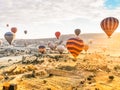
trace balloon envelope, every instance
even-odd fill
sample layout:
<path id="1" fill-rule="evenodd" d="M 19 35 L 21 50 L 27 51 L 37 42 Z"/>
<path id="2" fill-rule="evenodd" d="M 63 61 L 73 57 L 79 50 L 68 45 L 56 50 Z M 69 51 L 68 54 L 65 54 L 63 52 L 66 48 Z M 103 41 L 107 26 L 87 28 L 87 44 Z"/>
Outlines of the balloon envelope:
<path id="1" fill-rule="evenodd" d="M 6 24 L 6 27 L 9 27 L 9 24 Z"/>
<path id="2" fill-rule="evenodd" d="M 102 20 L 100 26 L 101 24 L 101 27 L 105 33 L 106 33 L 109 38 L 117 28 L 119 24 L 119 22 L 117 18 L 112 17 L 108 17 Z"/>
<path id="3" fill-rule="evenodd" d="M 86 44 L 85 43 L 84 48 L 84 49 L 86 53 L 87 51 L 89 48 L 90 47 Z"/>
<path id="4" fill-rule="evenodd" d="M 0 45 L 2 45 L 2 40 L 0 40 Z"/>
<path id="5" fill-rule="evenodd" d="M 93 43 L 93 40 L 91 39 L 89 39 L 88 43 L 91 44 Z"/>
<path id="6" fill-rule="evenodd" d="M 11 32 L 16 33 L 17 32 L 17 28 L 16 27 L 12 27 L 11 30 Z"/>
<path id="7" fill-rule="evenodd" d="M 79 36 L 79 35 L 81 32 L 81 30 L 79 29 L 75 29 L 74 33 L 75 31 L 75 35 Z"/>
<path id="8" fill-rule="evenodd" d="M 12 42 L 15 37 L 15 34 L 11 32 L 6 32 L 4 36 L 6 40 L 7 40 L 10 45 L 11 45 Z"/>
<path id="9" fill-rule="evenodd" d="M 84 44 L 83 40 L 76 38 L 71 38 L 67 40 L 66 46 L 68 50 L 73 56 L 75 59 L 77 57 L 84 48 Z"/>
<path id="10" fill-rule="evenodd" d="M 47 51 L 46 50 L 45 46 L 41 45 L 38 47 L 40 49 L 38 51 L 43 54 Z"/>
<path id="11" fill-rule="evenodd" d="M 55 35 L 58 40 L 61 34 L 58 30 L 56 33 L 55 31 Z"/>
<path id="12" fill-rule="evenodd" d="M 49 41 L 48 46 L 51 50 L 55 50 L 56 48 L 56 44 L 55 44 L 51 42 L 50 43 Z"/>
<path id="13" fill-rule="evenodd" d="M 64 45 L 58 45 L 57 48 L 58 51 L 61 55 L 65 49 Z"/>
<path id="14" fill-rule="evenodd" d="M 27 34 L 27 30 L 25 30 L 24 33 Z"/>

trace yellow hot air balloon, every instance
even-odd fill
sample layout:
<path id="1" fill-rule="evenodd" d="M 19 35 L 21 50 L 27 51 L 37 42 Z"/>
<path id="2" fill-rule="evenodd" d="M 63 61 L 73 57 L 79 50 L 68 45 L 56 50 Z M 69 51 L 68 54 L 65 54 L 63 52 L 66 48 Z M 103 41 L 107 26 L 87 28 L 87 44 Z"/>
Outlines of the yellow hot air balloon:
<path id="1" fill-rule="evenodd" d="M 73 56 L 76 60 L 77 57 L 84 48 L 84 44 L 83 40 L 82 40 L 79 38 L 71 38 L 67 40 L 66 46 L 68 50 Z"/>
<path id="2" fill-rule="evenodd" d="M 104 19 L 103 19 L 100 24 L 102 29 L 103 29 L 103 30 L 107 35 L 109 38 L 117 28 L 119 24 L 119 22 L 117 18 L 113 17 L 108 17 Z"/>

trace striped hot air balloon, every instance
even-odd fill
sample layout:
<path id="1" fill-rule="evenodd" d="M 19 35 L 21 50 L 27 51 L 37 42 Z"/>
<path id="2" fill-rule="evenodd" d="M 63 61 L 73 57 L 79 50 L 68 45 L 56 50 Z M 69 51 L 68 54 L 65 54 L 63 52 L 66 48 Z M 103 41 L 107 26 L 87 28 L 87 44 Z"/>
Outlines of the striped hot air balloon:
<path id="1" fill-rule="evenodd" d="M 113 17 L 108 17 L 102 20 L 100 26 L 101 24 L 101 27 L 105 33 L 106 33 L 109 38 L 117 28 L 119 24 L 119 22 L 117 18 Z"/>
<path id="2" fill-rule="evenodd" d="M 68 50 L 73 56 L 75 59 L 77 57 L 84 48 L 84 44 L 83 40 L 82 40 L 78 38 L 71 38 L 67 40 L 66 46 Z"/>
<path id="3" fill-rule="evenodd" d="M 42 54 L 43 54 L 47 51 L 46 50 L 45 46 L 41 45 L 38 47 L 38 51 Z"/>

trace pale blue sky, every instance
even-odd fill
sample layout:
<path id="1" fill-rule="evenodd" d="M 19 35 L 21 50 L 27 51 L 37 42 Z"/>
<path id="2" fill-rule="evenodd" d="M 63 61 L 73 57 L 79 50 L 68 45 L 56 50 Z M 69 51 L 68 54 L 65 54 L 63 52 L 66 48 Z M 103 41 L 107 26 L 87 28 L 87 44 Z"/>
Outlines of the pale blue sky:
<path id="1" fill-rule="evenodd" d="M 107 7 L 109 9 L 114 9 L 118 7 L 120 7 L 120 0 L 106 0 L 105 3 L 105 7 Z"/>
<path id="2" fill-rule="evenodd" d="M 16 34 L 16 38 L 44 38 L 55 37 L 54 33 L 57 31 L 60 31 L 62 35 L 63 34 L 74 34 L 74 30 L 77 28 L 81 29 L 82 33 L 104 33 L 101 28 L 100 25 L 101 20 L 105 18 L 106 17 L 113 16 L 119 19 L 120 21 L 120 0 L 33 0 L 35 1 L 31 0 L 0 0 L 0 28 L 1 32 L 0 34 L 0 38 L 4 38 L 4 33 L 11 30 L 9 29 L 14 26 L 18 28 L 18 30 Z M 120 32 L 120 26 L 119 26 L 115 32 Z M 28 34 L 26 35 L 24 34 L 24 30 L 28 30 Z M 9 27 L 6 27 L 7 22 L 9 25 Z"/>

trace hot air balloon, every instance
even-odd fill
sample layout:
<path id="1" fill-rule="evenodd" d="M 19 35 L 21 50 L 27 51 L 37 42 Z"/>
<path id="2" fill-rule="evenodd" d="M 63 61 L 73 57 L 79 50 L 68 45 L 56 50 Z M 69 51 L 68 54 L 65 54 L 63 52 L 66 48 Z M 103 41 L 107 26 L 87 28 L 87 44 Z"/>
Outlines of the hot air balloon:
<path id="1" fill-rule="evenodd" d="M 84 51 L 87 52 L 87 51 L 89 48 L 89 47 L 86 43 L 84 46 Z"/>
<path id="2" fill-rule="evenodd" d="M 24 30 L 24 34 L 27 34 L 27 30 Z"/>
<path id="3" fill-rule="evenodd" d="M 11 30 L 11 32 L 16 33 L 17 32 L 17 28 L 16 27 L 12 27 Z"/>
<path id="4" fill-rule="evenodd" d="M 2 40 L 0 40 L 0 45 L 2 45 Z"/>
<path id="5" fill-rule="evenodd" d="M 89 44 L 92 44 L 93 42 L 92 38 L 91 40 L 90 38 L 88 41 Z"/>
<path id="6" fill-rule="evenodd" d="M 75 32 L 75 36 L 76 34 L 78 37 L 81 32 L 81 30 L 79 29 L 75 29 L 74 34 Z"/>
<path id="7" fill-rule="evenodd" d="M 51 42 L 50 43 L 49 41 L 48 46 L 51 50 L 55 50 L 56 48 L 56 44 L 55 44 Z"/>
<path id="8" fill-rule="evenodd" d="M 55 35 L 58 40 L 61 34 L 58 30 L 56 33 L 55 31 Z"/>
<path id="9" fill-rule="evenodd" d="M 58 51 L 61 55 L 65 49 L 64 45 L 58 45 L 57 48 Z"/>
<path id="10" fill-rule="evenodd" d="M 67 40 L 66 46 L 68 50 L 73 56 L 76 60 L 77 57 L 84 48 L 84 44 L 83 40 L 82 40 L 79 38 L 71 38 Z"/>
<path id="11" fill-rule="evenodd" d="M 10 45 L 11 45 L 11 44 L 15 37 L 15 34 L 11 32 L 6 32 L 4 36 L 6 40 L 7 40 Z"/>
<path id="12" fill-rule="evenodd" d="M 9 27 L 9 24 L 6 24 L 6 27 Z"/>
<path id="13" fill-rule="evenodd" d="M 46 50 L 45 46 L 41 45 L 38 47 L 38 51 L 42 54 L 43 54 L 47 51 Z"/>
<path id="14" fill-rule="evenodd" d="M 101 27 L 105 33 L 106 33 L 109 38 L 117 28 L 119 24 L 119 22 L 117 18 L 113 17 L 108 17 L 102 20 L 100 26 L 101 24 Z"/>
<path id="15" fill-rule="evenodd" d="M 104 47 L 103 49 L 102 47 L 103 52 L 104 52 L 108 49 Z"/>

